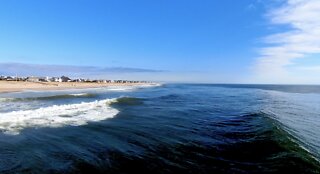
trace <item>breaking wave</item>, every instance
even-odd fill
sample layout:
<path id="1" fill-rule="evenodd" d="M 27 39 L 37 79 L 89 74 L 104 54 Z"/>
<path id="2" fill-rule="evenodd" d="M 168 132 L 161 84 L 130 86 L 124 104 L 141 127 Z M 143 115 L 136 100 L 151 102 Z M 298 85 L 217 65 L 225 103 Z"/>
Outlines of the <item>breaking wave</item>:
<path id="1" fill-rule="evenodd" d="M 104 120 L 110 118 L 112 118 L 120 112 L 109 105 L 114 102 L 118 102 L 116 98 L 113 99 L 108 99 L 91 102 L 83 102 L 78 104 L 60 105 L 55 105 L 48 107 L 41 108 L 33 110 L 16 111 L 5 113 L 0 113 L 0 130 L 7 134 L 19 134 L 20 131 L 26 128 L 54 127 L 71 126 L 78 126 L 87 124 L 89 122 L 94 122 Z"/>

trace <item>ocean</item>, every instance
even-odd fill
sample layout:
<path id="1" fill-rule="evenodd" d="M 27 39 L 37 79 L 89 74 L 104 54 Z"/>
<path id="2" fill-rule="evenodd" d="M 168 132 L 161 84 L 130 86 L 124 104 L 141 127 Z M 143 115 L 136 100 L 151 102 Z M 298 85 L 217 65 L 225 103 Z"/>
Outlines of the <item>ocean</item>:
<path id="1" fill-rule="evenodd" d="M 114 87 L 94 89 L 83 89 L 59 91 L 30 91 L 0 94 L 0 173 L 160 173 L 320 173 L 320 86 L 294 85 L 245 85 L 181 84 L 164 84 L 160 86 L 146 87 Z"/>

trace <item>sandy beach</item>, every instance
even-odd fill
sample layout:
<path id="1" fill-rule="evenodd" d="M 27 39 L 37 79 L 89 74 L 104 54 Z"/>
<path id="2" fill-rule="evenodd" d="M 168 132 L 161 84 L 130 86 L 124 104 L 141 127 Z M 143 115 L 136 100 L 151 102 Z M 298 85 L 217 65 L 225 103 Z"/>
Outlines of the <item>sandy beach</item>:
<path id="1" fill-rule="evenodd" d="M 35 82 L 15 81 L 0 81 L 0 93 L 17 92 L 28 90 L 40 90 L 38 91 L 47 90 L 55 90 L 74 89 L 95 88 L 105 87 L 112 86 L 132 86 L 147 85 L 150 83 L 107 83 L 77 82 Z"/>

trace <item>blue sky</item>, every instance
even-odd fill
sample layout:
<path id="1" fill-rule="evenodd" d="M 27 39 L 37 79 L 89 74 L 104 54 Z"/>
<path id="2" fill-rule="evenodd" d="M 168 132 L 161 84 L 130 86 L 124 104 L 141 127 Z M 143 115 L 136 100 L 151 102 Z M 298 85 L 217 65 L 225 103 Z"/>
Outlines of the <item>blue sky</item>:
<path id="1" fill-rule="evenodd" d="M 100 0 L 57 0 L 53 1 L 31 0 L 0 1 L 0 63 L 20 63 L 15 70 L 7 70 L 4 65 L 0 73 L 13 72 L 21 73 L 21 63 L 29 67 L 31 63 L 36 69 L 40 64 L 45 67 L 52 65 L 67 69 L 71 66 L 83 67 L 83 74 L 75 73 L 79 75 L 106 78 L 118 78 L 192 82 L 231 83 L 319 83 L 316 78 L 309 78 L 320 74 L 320 62 L 318 61 L 319 41 L 315 40 L 316 48 L 307 48 L 301 51 L 291 50 L 286 47 L 291 38 L 300 37 L 293 33 L 299 30 L 303 30 L 292 25 L 299 19 L 287 19 L 288 14 L 295 15 L 297 10 L 300 14 L 310 10 L 307 3 L 320 4 L 315 0 L 272 0 L 267 2 L 260 0 L 204 0 L 200 1 L 190 0 Z M 98 73 L 85 73 L 88 66 L 100 69 L 121 67 L 121 71 L 102 71 Z M 276 51 L 279 46 L 284 49 L 288 49 L 286 53 Z M 313 35 L 319 34 L 319 21 L 316 30 Z M 53 74 L 47 71 L 42 69 L 44 74 Z M 302 55 L 296 55 L 290 56 L 288 52 Z M 298 9 L 304 5 L 307 9 Z M 304 23 L 314 23 L 314 21 L 308 21 Z M 313 11 L 320 10 L 313 7 Z M 282 61 L 278 61 L 279 55 Z M 307 74 L 307 80 L 303 74 Z"/>

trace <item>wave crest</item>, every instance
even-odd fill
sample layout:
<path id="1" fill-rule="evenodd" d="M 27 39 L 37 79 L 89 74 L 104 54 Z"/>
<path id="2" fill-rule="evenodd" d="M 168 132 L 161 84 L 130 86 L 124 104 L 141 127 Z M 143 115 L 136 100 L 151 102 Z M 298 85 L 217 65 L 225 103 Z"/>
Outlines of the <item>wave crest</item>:
<path id="1" fill-rule="evenodd" d="M 4 133 L 11 134 L 19 134 L 20 131 L 26 128 L 33 127 L 50 127 L 73 126 L 77 126 L 84 125 L 92 121 L 99 121 L 104 120 L 108 118 L 112 118 L 117 115 L 119 111 L 111 107 L 110 108 L 110 104 L 117 101 L 116 97 L 115 99 L 107 99 L 98 101 L 90 102 L 85 102 L 77 104 L 61 105 L 55 105 L 48 107 L 40 108 L 35 110 L 15 111 L 7 113 L 0 113 L 0 128 Z"/>

